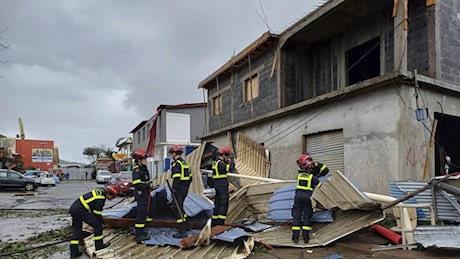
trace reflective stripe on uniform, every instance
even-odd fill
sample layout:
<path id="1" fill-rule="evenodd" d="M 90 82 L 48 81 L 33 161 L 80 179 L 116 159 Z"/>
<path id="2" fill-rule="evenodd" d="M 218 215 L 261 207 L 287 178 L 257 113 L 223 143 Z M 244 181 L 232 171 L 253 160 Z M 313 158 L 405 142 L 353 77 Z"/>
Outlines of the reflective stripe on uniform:
<path id="1" fill-rule="evenodd" d="M 76 245 L 74 244 L 78 245 L 79 244 L 79 240 L 72 240 L 71 239 L 70 244 Z"/>
<path id="2" fill-rule="evenodd" d="M 305 190 L 312 191 L 311 183 L 313 175 L 312 174 L 308 174 L 300 173 L 297 178 L 297 184 L 296 188 L 301 190 Z"/>
<path id="3" fill-rule="evenodd" d="M 218 168 L 219 162 L 222 160 L 216 160 L 218 161 L 214 162 L 212 166 L 213 172 L 212 178 L 214 179 L 227 178 L 227 175 L 225 174 L 220 174 Z M 226 166 L 226 171 L 229 171 L 230 166 L 228 163 Z"/>
<path id="4" fill-rule="evenodd" d="M 101 199 L 105 200 L 106 199 L 104 195 L 102 195 L 102 190 L 92 190 L 92 197 L 89 198 L 85 200 L 83 196 L 83 195 L 79 197 L 80 201 L 85 208 L 89 211 L 91 211 L 90 206 L 89 208 L 89 203 L 97 199 Z M 93 213 L 100 215 L 103 213 L 100 211 L 93 210 Z"/>
<path id="5" fill-rule="evenodd" d="M 135 228 L 144 228 L 145 226 L 145 224 L 140 224 L 136 223 L 135 226 Z"/>
<path id="6" fill-rule="evenodd" d="M 98 240 L 102 240 L 104 236 L 102 235 L 98 236 L 94 236 L 93 240 L 95 241 Z"/>
<path id="7" fill-rule="evenodd" d="M 292 226 L 292 230 L 301 230 L 301 227 L 299 226 Z"/>
<path id="8" fill-rule="evenodd" d="M 221 219 L 226 220 L 226 216 L 224 215 L 214 215 L 213 214 L 212 219 Z"/>
<path id="9" fill-rule="evenodd" d="M 135 184 L 145 183 L 149 183 L 148 182 L 140 180 L 141 179 L 135 179 L 137 180 L 133 180 L 132 182 L 133 186 Z"/>
<path id="10" fill-rule="evenodd" d="M 312 230 L 311 226 L 302 226 L 302 229 L 305 230 Z"/>
<path id="11" fill-rule="evenodd" d="M 173 180 L 175 178 L 180 178 L 180 180 L 184 181 L 188 181 L 192 175 L 190 171 L 190 167 L 188 163 L 185 161 L 177 160 L 176 162 L 180 164 L 181 166 L 181 171 L 180 173 L 176 173 L 173 175 L 172 176 Z M 187 177 L 185 174 L 185 170 L 188 169 L 188 173 Z"/>
<path id="12" fill-rule="evenodd" d="M 325 169 L 326 169 L 327 166 L 324 164 L 323 165 L 320 169 L 320 173 L 321 172 Z"/>

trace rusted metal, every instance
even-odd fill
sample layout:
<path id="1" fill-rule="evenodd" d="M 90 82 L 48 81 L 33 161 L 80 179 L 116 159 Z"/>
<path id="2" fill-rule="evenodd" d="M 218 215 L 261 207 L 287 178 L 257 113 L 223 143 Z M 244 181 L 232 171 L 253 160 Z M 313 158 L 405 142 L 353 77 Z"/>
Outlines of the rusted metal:
<path id="1" fill-rule="evenodd" d="M 134 227 L 136 220 L 135 218 L 108 218 L 104 217 L 103 219 L 105 225 L 111 228 L 117 228 Z M 153 221 L 145 223 L 147 227 L 157 227 L 170 228 L 174 228 L 177 226 L 177 222 L 174 220 L 160 220 L 154 219 Z M 191 222 L 187 221 L 188 225 L 193 229 L 201 229 L 204 225 L 206 223 L 196 222 Z"/>

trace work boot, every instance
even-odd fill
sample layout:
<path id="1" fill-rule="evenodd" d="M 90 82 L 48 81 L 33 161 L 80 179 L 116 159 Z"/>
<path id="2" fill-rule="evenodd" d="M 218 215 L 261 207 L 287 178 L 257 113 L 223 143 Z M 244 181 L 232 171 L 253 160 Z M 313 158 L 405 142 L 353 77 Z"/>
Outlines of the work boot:
<path id="1" fill-rule="evenodd" d="M 174 238 L 183 238 L 187 237 L 187 226 L 186 222 L 181 222 L 183 223 L 180 223 L 178 228 L 176 232 L 173 235 Z"/>
<path id="2" fill-rule="evenodd" d="M 70 247 L 70 258 L 76 258 L 82 255 L 82 253 L 78 248 L 78 244 L 71 244 Z"/>
<path id="3" fill-rule="evenodd" d="M 294 230 L 293 233 L 292 237 L 292 241 L 295 243 L 298 243 L 300 234 L 300 230 Z"/>
<path id="4" fill-rule="evenodd" d="M 75 252 L 71 252 L 70 257 L 72 259 L 78 258 L 78 257 L 82 256 L 82 252 L 81 251 L 77 251 Z"/>
<path id="5" fill-rule="evenodd" d="M 308 243 L 310 238 L 309 235 L 309 231 L 306 231 L 304 230 L 302 235 L 303 237 L 304 242 L 307 243 Z"/>
<path id="6" fill-rule="evenodd" d="M 149 234 L 144 231 L 146 230 L 141 229 L 140 230 L 136 230 L 135 238 L 137 243 L 141 243 L 142 241 L 150 239 L 150 238 Z"/>
<path id="7" fill-rule="evenodd" d="M 102 243 L 95 246 L 96 251 L 101 250 L 108 247 L 110 245 L 109 243 L 107 244 Z"/>

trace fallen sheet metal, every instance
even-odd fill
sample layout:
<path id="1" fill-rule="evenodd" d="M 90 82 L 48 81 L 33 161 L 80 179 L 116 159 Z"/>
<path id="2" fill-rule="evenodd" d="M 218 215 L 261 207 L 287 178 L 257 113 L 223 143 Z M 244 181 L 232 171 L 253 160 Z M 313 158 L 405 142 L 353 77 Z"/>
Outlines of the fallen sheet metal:
<path id="1" fill-rule="evenodd" d="M 368 210 L 377 210 L 381 208 L 381 203 L 370 200 L 359 188 L 348 180 L 340 171 L 336 171 L 331 177 L 324 182 L 320 188 L 315 190 L 312 196 L 312 204 L 315 211 L 322 209 L 335 209 L 337 208 L 343 210 L 355 209 Z"/>
<path id="2" fill-rule="evenodd" d="M 196 247 L 189 249 L 182 249 L 176 246 L 152 246 L 141 244 L 137 244 L 134 237 L 131 233 L 129 228 L 123 229 L 112 229 L 104 230 L 105 237 L 104 242 L 110 242 L 110 247 L 101 250 L 95 251 L 94 245 L 93 234 L 84 239 L 87 254 L 94 258 L 107 259 L 207 259 L 212 258 L 227 259 L 231 258 L 236 259 L 243 259 L 249 256 L 254 247 L 254 237 L 246 237 L 233 243 L 225 242 L 217 240 L 211 240 L 210 245 Z"/>
<path id="3" fill-rule="evenodd" d="M 314 223 L 310 235 L 310 241 L 306 244 L 302 242 L 295 244 L 292 240 L 292 231 L 291 226 L 280 226 L 272 228 L 260 233 L 253 234 L 256 240 L 260 240 L 273 246 L 303 247 L 314 247 L 327 245 L 347 235 L 379 222 L 385 218 L 383 211 L 365 211 L 356 209 L 358 210 L 349 210 L 345 211 L 339 210 L 333 214 L 334 222 L 332 223 Z"/>
<path id="4" fill-rule="evenodd" d="M 417 226 L 413 232 L 414 237 L 415 241 L 425 247 L 435 246 L 437 247 L 456 248 L 460 248 L 460 227 L 456 225 L 446 225 L 442 226 Z"/>

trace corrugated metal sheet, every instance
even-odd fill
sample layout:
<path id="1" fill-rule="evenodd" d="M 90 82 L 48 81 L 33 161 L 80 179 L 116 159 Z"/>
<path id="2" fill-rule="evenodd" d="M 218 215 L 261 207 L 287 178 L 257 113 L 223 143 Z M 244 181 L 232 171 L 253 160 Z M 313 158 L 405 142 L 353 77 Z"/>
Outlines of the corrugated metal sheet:
<path id="1" fill-rule="evenodd" d="M 275 223 L 276 226 L 263 232 L 254 234 L 256 239 L 275 246 L 310 247 L 326 245 L 342 237 L 383 220 L 385 216 L 384 212 L 380 210 L 381 203 L 371 201 L 341 173 L 339 172 L 333 174 L 329 179 L 325 181 L 321 187 L 315 190 L 313 196 L 318 205 L 330 205 L 331 209 L 344 208 L 349 210 L 335 210 L 333 214 L 334 223 L 315 223 L 313 226 L 311 241 L 307 244 L 300 243 L 296 244 L 292 242 L 292 231 L 290 225 L 285 226 L 281 226 L 282 223 Z M 227 218 L 230 224 L 241 217 L 246 218 L 252 217 L 262 222 L 273 223 L 273 220 L 269 219 L 267 209 L 271 206 L 266 204 L 272 197 L 273 192 L 277 189 L 292 185 L 292 182 L 274 183 L 253 185 L 245 187 L 240 190 L 231 198 L 231 202 L 236 202 L 231 209 Z"/>
<path id="2" fill-rule="evenodd" d="M 312 196 L 312 202 L 313 208 L 319 209 L 334 209 L 338 208 L 342 210 L 356 209 L 371 210 L 381 209 L 381 204 L 368 199 L 366 195 L 356 186 L 349 181 L 340 171 L 335 171 L 328 180 L 324 182 L 320 188 L 315 190 Z"/>
<path id="3" fill-rule="evenodd" d="M 426 247 L 434 246 L 439 247 L 460 248 L 460 226 L 445 225 L 447 226 L 417 226 L 413 232 L 414 237 L 416 242 Z"/>
<path id="4" fill-rule="evenodd" d="M 268 218 L 275 222 L 284 222 L 292 220 L 292 208 L 294 201 L 296 186 L 296 184 L 290 184 L 280 188 L 275 189 L 271 198 L 270 199 L 270 203 L 268 215 Z M 316 222 L 333 222 L 332 214 L 332 210 L 321 210 L 313 214 L 311 221 Z"/>
<path id="5" fill-rule="evenodd" d="M 435 196 L 436 202 L 436 206 L 435 210 L 437 213 L 437 217 L 439 220 L 460 222 L 460 207 L 455 196 L 446 192 L 441 190 L 437 190 Z M 400 181 L 396 182 L 390 182 L 390 194 L 392 197 L 399 198 L 420 188 L 428 184 L 426 182 L 416 181 Z M 433 205 L 433 202 L 431 189 L 429 189 L 417 194 L 412 198 L 406 201 L 405 203 L 424 203 L 428 204 Z M 417 208 L 417 218 L 424 220 L 430 220 L 430 213 L 428 209 L 424 208 Z M 422 210 L 423 214 L 419 214 Z"/>
<path id="6" fill-rule="evenodd" d="M 93 238 L 93 234 L 84 239 L 86 250 L 89 255 L 97 258 L 106 259 L 198 259 L 225 258 L 242 259 L 247 257 L 251 253 L 254 246 L 254 237 L 247 237 L 235 243 L 230 243 L 217 240 L 211 240 L 210 244 L 206 246 L 201 246 L 190 249 L 182 249 L 176 246 L 150 246 L 136 243 L 134 237 L 130 232 L 131 229 L 127 228 L 125 229 L 114 229 L 104 230 L 105 237 L 103 241 L 111 243 L 109 247 L 103 250 L 95 251 Z"/>
<path id="7" fill-rule="evenodd" d="M 385 218 L 384 212 L 380 211 L 346 210 L 348 211 L 338 210 L 333 214 L 334 222 L 330 223 L 313 223 L 312 230 L 310 233 L 310 240 L 308 244 L 300 243 L 296 244 L 292 242 L 292 231 L 291 226 L 280 226 L 269 229 L 263 232 L 254 234 L 256 240 L 259 240 L 274 246 L 305 247 L 314 247 L 323 246 L 337 240 L 342 237 L 355 232 L 371 225 L 379 222 Z"/>
<path id="8" fill-rule="evenodd" d="M 240 174 L 248 175 L 252 176 L 268 178 L 269 172 L 270 163 L 267 159 L 264 147 L 243 134 L 238 132 L 238 148 L 236 154 L 235 164 L 237 169 Z M 239 180 L 242 187 L 254 184 L 262 183 L 261 181 L 243 178 Z"/>

